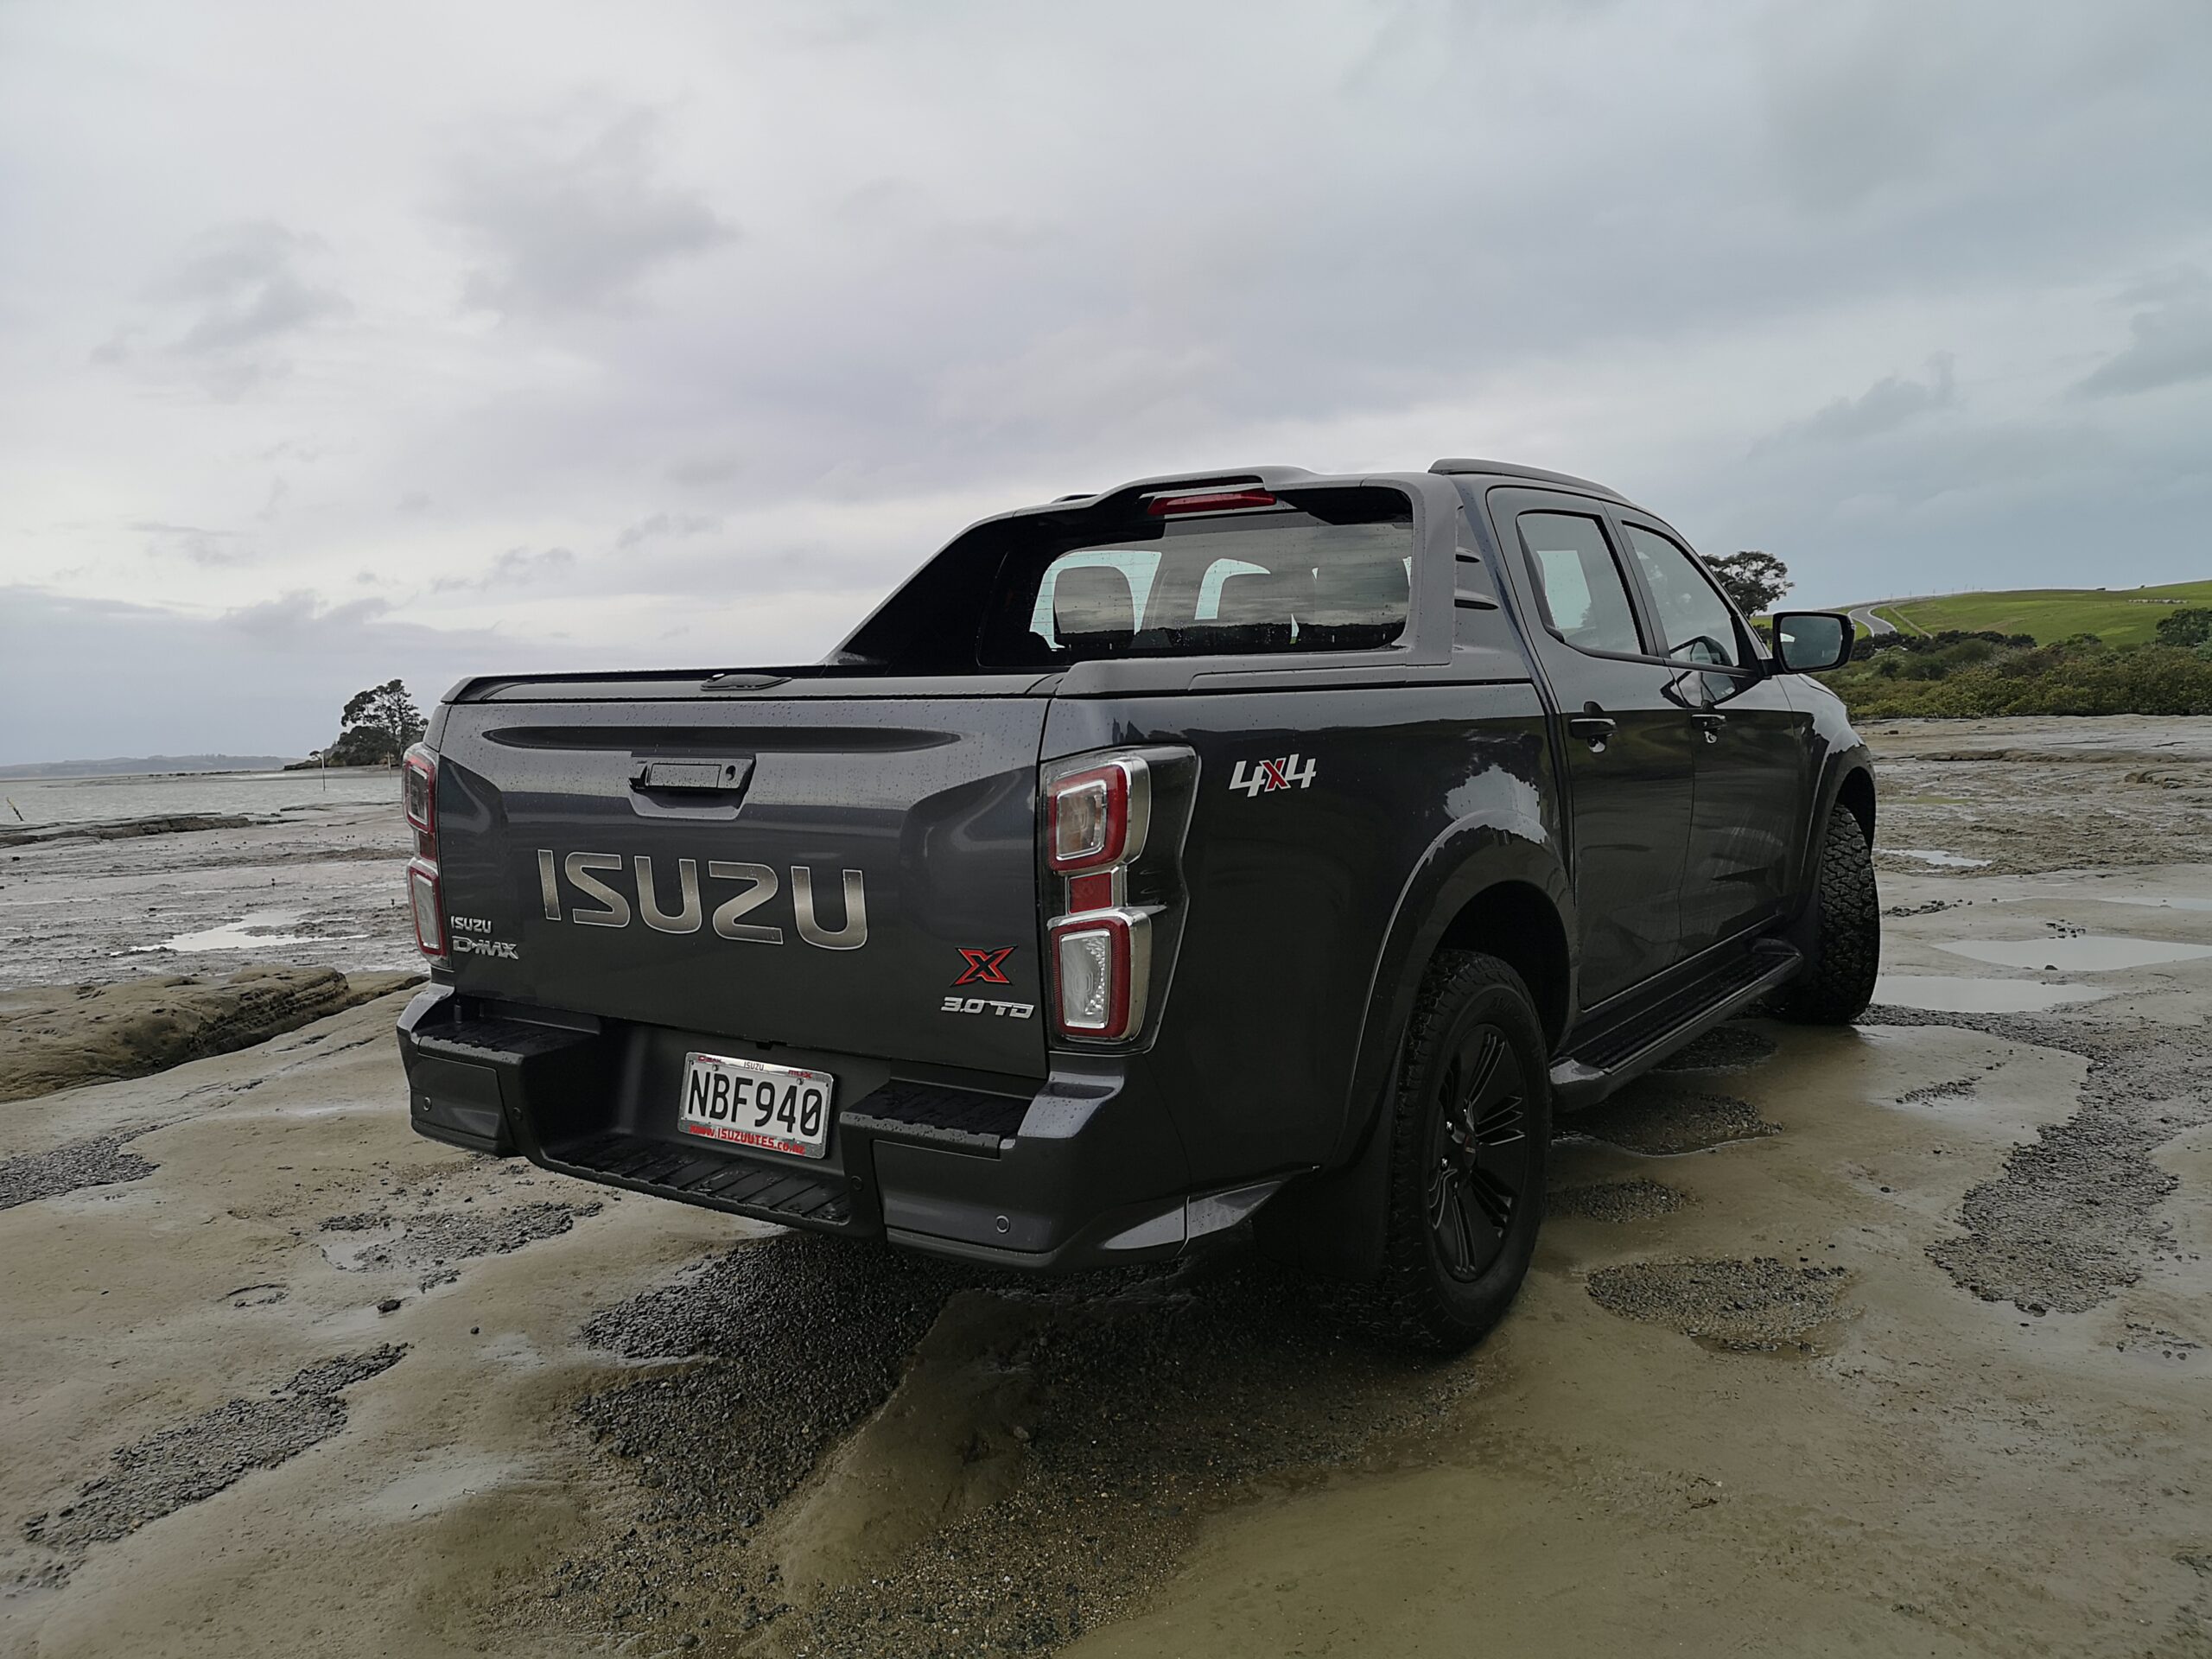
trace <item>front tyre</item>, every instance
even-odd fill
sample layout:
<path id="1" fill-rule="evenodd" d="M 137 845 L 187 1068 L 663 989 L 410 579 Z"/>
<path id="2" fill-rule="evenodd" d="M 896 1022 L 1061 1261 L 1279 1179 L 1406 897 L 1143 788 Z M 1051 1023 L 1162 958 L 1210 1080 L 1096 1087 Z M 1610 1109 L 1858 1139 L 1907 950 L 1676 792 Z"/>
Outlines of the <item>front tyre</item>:
<path id="1" fill-rule="evenodd" d="M 1440 950 L 1424 977 L 1408 1032 L 1393 1115 L 1384 1262 L 1376 1310 L 1394 1333 L 1434 1351 L 1458 1352 L 1475 1344 L 1502 1318 L 1528 1271 L 1541 1215 L 1552 1115 L 1547 1047 L 1534 1006 L 1521 977 L 1503 961 L 1471 951 Z"/>
<path id="2" fill-rule="evenodd" d="M 1878 971 L 1880 948 L 1880 912 L 1871 848 L 1856 816 L 1840 802 L 1831 811 L 1823 842 L 1813 903 L 1815 928 L 1811 958 L 1803 972 L 1771 1001 L 1774 1012 L 1783 1020 L 1806 1024 L 1847 1025 L 1856 1020 L 1871 1002 Z"/>

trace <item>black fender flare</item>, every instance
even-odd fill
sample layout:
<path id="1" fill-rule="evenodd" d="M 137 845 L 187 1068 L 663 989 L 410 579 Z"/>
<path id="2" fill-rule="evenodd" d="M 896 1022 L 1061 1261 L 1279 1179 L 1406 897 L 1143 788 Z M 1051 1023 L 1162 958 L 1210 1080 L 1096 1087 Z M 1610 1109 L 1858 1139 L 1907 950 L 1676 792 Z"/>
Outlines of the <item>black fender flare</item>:
<path id="1" fill-rule="evenodd" d="M 1572 885 L 1555 836 L 1535 815 L 1502 805 L 1457 820 L 1432 842 L 1414 864 L 1402 889 L 1370 977 L 1366 1011 L 1347 1090 L 1344 1129 L 1332 1165 L 1277 1196 L 1256 1217 L 1260 1239 L 1270 1254 L 1318 1270 L 1356 1278 L 1371 1275 L 1382 1261 L 1389 1150 L 1387 1109 L 1416 993 L 1440 943 L 1465 906 L 1495 887 L 1512 882 L 1533 887 L 1554 906 L 1568 942 L 1566 1027 L 1571 1027 L 1576 1004 L 1574 941 L 1578 937 Z"/>
<path id="2" fill-rule="evenodd" d="M 1847 782 L 1854 776 L 1864 776 L 1871 801 L 1874 795 L 1874 771 L 1870 751 L 1862 741 L 1832 750 L 1823 759 L 1820 779 L 1805 828 L 1800 865 L 1800 890 L 1792 906 L 1786 936 L 1802 950 L 1809 948 L 1809 933 L 1816 917 L 1815 903 L 1827 823 Z M 1873 839 L 1870 824 L 1868 840 Z"/>

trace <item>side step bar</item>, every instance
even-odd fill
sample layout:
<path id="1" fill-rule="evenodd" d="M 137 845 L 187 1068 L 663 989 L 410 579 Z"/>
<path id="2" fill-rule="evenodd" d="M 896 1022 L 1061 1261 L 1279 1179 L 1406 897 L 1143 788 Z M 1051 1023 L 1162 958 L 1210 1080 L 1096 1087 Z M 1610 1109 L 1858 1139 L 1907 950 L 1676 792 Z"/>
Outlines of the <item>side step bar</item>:
<path id="1" fill-rule="evenodd" d="M 1768 938 L 1708 976 L 1688 985 L 1643 1013 L 1595 1038 L 1552 1066 L 1550 1075 L 1556 1109 L 1571 1110 L 1599 1102 L 1691 1040 L 1793 977 L 1802 965 L 1802 953 L 1783 940 Z"/>

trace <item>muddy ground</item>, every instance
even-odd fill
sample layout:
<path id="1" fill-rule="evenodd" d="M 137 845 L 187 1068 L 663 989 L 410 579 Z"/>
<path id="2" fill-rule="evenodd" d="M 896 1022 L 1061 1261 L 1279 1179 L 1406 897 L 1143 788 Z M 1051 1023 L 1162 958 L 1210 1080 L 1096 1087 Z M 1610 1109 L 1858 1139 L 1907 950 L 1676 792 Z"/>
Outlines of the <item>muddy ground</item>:
<path id="1" fill-rule="evenodd" d="M 1880 1008 L 1853 1033 L 1740 1020 L 1571 1129 L 1555 1150 L 1552 1214 L 1521 1302 L 1472 1357 L 1422 1364 L 1352 1336 L 1340 1306 L 1246 1259 L 1041 1287 L 814 1241 L 448 1152 L 406 1133 L 387 1000 L 157 1075 L 0 1104 L 0 1654 L 1399 1654 L 1659 1652 L 2200 1655 L 2212 1652 L 2212 721 L 1899 722 L 1869 733 L 1885 758 L 1882 865 L 1890 942 Z M 378 826 L 332 815 L 340 859 L 235 833 L 37 846 L 0 868 L 0 925 L 54 960 L 141 963 L 131 926 L 64 938 L 53 884 L 156 883 L 200 930 L 235 923 L 268 881 L 335 932 L 358 928 L 344 883 L 378 863 Z M 194 961 L 354 964 L 318 939 Z"/>

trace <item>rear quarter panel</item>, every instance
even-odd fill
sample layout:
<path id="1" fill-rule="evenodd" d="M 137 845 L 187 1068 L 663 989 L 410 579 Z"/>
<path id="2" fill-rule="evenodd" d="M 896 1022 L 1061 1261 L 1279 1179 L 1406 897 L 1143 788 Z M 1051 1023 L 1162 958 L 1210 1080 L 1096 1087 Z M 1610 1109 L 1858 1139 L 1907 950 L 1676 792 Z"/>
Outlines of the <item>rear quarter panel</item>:
<path id="1" fill-rule="evenodd" d="M 1188 913 L 1169 997 L 1149 1052 L 1135 1058 L 1173 1111 L 1197 1182 L 1332 1160 L 1346 1141 L 1348 1118 L 1374 1103 L 1353 1098 L 1354 1065 L 1366 1033 L 1376 973 L 1417 868 L 1454 825 L 1488 817 L 1545 823 L 1555 799 L 1541 709 L 1532 685 L 1446 683 L 1346 689 L 1054 701 L 1044 739 L 1048 760 L 1114 745 L 1186 743 L 1200 758 L 1197 800 L 1184 854 Z M 1278 763 L 1287 781 L 1274 788 L 1252 781 L 1265 762 Z"/>

